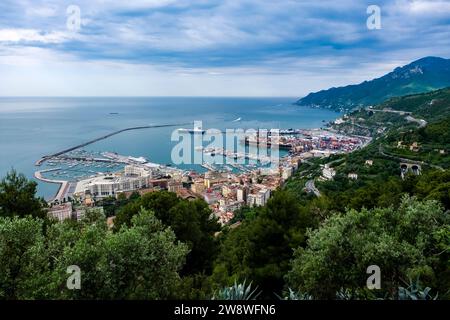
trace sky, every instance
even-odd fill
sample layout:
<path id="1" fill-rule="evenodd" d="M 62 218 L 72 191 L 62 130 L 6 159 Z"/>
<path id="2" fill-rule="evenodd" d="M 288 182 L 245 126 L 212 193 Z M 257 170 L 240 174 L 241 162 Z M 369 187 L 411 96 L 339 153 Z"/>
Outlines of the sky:
<path id="1" fill-rule="evenodd" d="M 337 1 L 281 0 L 130 0 L 123 1 L 96 0 L 0 0 L 0 96 L 278 96 L 301 97 L 313 91 L 362 82 L 381 76 L 397 67 L 426 56 L 450 57 L 450 0 L 341 0 Z M 373 12 L 367 12 L 368 5 L 377 5 L 380 9 L 381 29 L 369 29 L 366 22 Z"/>

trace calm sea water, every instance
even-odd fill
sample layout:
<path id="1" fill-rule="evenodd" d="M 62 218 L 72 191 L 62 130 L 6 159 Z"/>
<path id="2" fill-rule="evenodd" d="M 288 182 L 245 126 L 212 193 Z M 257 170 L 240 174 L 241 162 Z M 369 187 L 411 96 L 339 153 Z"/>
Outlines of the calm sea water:
<path id="1" fill-rule="evenodd" d="M 35 169 L 34 162 L 44 155 L 50 154 L 123 128 L 145 125 L 191 122 L 197 120 L 203 121 L 203 127 L 220 129 L 233 128 L 253 129 L 264 128 L 314 128 L 322 126 L 324 120 L 329 121 L 340 115 L 332 111 L 306 108 L 293 105 L 294 98 L 0 98 L 0 174 L 2 178 L 11 167 L 23 173 L 32 180 Z M 171 163 L 171 151 L 176 142 L 171 141 L 171 133 L 176 128 L 159 128 L 125 132 L 86 147 L 89 151 L 110 151 L 137 157 L 144 156 L 151 161 L 164 164 Z M 48 198 L 54 195 L 58 186 L 38 182 L 38 195 Z"/>

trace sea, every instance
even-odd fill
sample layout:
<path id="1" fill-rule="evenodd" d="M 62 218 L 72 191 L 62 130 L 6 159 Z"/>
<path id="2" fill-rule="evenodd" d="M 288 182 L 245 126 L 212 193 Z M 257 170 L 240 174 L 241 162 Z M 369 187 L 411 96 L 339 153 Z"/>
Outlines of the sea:
<path id="1" fill-rule="evenodd" d="M 58 97 L 20 98 L 6 97 L 0 99 L 0 177 L 4 177 L 12 168 L 38 183 L 38 195 L 50 200 L 57 193 L 58 185 L 39 181 L 34 178 L 34 173 L 37 169 L 35 162 L 43 156 L 57 152 L 124 128 L 143 126 L 174 124 L 174 127 L 155 128 L 127 131 L 84 147 L 82 151 L 93 155 L 105 152 L 115 152 L 121 155 L 147 158 L 150 162 L 168 165 L 172 164 L 171 151 L 179 141 L 172 141 L 171 136 L 180 124 L 201 121 L 204 129 L 257 129 L 321 128 L 327 122 L 340 116 L 338 112 L 294 105 L 296 99 L 291 97 L 260 98 L 178 97 L 140 97 L 106 98 L 102 97 L 76 98 Z M 67 174 L 74 178 L 82 177 L 82 170 L 75 168 Z M 185 169 L 200 170 L 198 165 L 189 166 L 181 163 L 180 168 Z M 118 168 L 89 168 L 91 173 Z"/>

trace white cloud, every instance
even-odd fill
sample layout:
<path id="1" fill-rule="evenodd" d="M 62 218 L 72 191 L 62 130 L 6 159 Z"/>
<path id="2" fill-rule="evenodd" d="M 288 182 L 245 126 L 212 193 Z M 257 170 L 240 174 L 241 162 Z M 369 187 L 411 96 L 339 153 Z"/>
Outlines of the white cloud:
<path id="1" fill-rule="evenodd" d="M 108 9 L 120 10 L 141 9 L 147 9 L 165 7 L 177 3 L 177 0 L 140 0 L 128 1 L 106 0 L 99 0 L 95 5 L 99 7 L 105 7 Z"/>
<path id="2" fill-rule="evenodd" d="M 56 16 L 58 13 L 57 7 L 53 6 L 27 6 L 26 9 L 26 15 L 34 17 L 42 17 L 47 18 Z"/>
<path id="3" fill-rule="evenodd" d="M 70 38 L 69 34 L 65 32 L 60 32 L 56 31 L 48 32 L 32 29 L 0 29 L 0 42 L 38 42 L 46 44 L 55 43 L 61 43 L 65 41 Z"/>
<path id="4" fill-rule="evenodd" d="M 395 2 L 389 3 L 385 6 L 390 14 L 393 14 L 397 16 L 403 16 L 405 19 L 409 16 L 419 16 L 423 18 L 430 18 L 443 16 L 444 17 L 448 17 L 450 12 L 450 1 L 446 0 L 396 0 Z"/>
<path id="5" fill-rule="evenodd" d="M 442 15 L 444 14 L 448 16 L 450 12 L 450 2 L 448 1 L 434 1 L 430 0 L 426 1 L 422 0 L 417 0 L 410 2 L 409 9 L 412 13 L 419 14 L 423 14 Z"/>

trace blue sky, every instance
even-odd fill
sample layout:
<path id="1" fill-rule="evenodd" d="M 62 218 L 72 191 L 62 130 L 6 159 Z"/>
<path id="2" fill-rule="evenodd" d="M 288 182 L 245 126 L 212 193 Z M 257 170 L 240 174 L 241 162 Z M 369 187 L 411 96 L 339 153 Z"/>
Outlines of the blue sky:
<path id="1" fill-rule="evenodd" d="M 90 0 L 69 1 L 1 0 L 0 5 L 0 96 L 285 96 L 300 97 L 310 92 L 337 86 L 355 83 L 383 75 L 396 67 L 429 55 L 450 58 L 450 0 L 394 0 L 388 1 L 342 0 L 338 1 L 276 0 L 138 0 L 134 1 Z M 370 30 L 366 27 L 367 7 L 373 3 L 381 8 L 381 30 Z M 67 9 L 69 5 L 78 5 L 81 13 L 81 29 L 76 32 L 67 28 Z"/>

